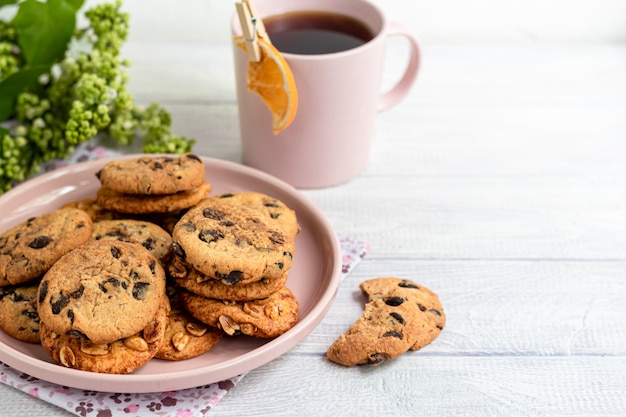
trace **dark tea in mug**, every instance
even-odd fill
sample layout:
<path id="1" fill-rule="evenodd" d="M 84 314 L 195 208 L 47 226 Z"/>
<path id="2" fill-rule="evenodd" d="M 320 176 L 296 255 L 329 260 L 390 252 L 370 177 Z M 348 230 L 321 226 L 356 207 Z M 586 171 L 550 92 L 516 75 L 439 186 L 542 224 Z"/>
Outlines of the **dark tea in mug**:
<path id="1" fill-rule="evenodd" d="M 368 27 L 357 19 L 347 16 L 330 12 L 312 11 L 300 11 L 265 17 L 263 22 L 272 44 L 281 52 L 306 55 L 335 53 L 355 48 L 373 39 L 374 35 Z"/>

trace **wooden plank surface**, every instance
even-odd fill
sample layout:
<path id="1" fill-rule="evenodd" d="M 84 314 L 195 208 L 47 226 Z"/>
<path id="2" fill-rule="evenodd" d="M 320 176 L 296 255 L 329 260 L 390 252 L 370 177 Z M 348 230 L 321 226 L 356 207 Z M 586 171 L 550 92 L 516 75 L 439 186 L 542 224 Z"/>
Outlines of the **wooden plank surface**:
<path id="1" fill-rule="evenodd" d="M 402 104 L 379 116 L 370 166 L 357 180 L 334 188 L 302 191 L 322 209 L 338 231 L 368 242 L 372 248 L 362 263 L 343 281 L 334 304 L 322 323 L 293 350 L 249 374 L 208 414 L 215 416 L 319 415 L 372 416 L 626 416 L 626 140 L 626 47 L 614 45 L 526 46 L 510 47 L 426 46 L 423 70 L 416 88 Z M 142 104 L 157 100 L 172 112 L 175 132 L 198 138 L 197 153 L 239 162 L 237 114 L 228 45 L 208 43 L 130 44 L 126 51 L 133 58 L 131 89 Z M 360 315 L 364 299 L 358 292 L 358 282 L 378 275 L 411 277 L 439 294 L 447 315 L 446 328 L 433 344 L 375 368 L 341 368 L 324 359 L 325 349 Z M 0 384 L 0 415 L 10 415 L 18 407 L 28 417 L 70 414 Z M 402 67 L 401 49 L 390 48 L 390 69 Z"/>

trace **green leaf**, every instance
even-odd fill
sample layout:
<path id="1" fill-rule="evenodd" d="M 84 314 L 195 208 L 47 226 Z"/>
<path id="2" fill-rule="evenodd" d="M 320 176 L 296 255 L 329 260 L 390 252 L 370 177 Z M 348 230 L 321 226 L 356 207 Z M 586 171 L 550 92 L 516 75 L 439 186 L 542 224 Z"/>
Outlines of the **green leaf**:
<path id="1" fill-rule="evenodd" d="M 18 12 L 13 21 L 18 33 L 18 41 L 28 65 L 32 66 L 57 62 L 64 56 L 69 42 L 73 35 L 76 24 L 76 8 L 81 2 L 77 0 L 49 0 L 45 2 L 40 2 L 36 0 L 27 0 L 19 5 Z"/>
<path id="2" fill-rule="evenodd" d="M 7 5 L 16 4 L 18 0 L 0 0 L 0 8 Z"/>
<path id="3" fill-rule="evenodd" d="M 85 0 L 65 0 L 68 4 L 74 8 L 75 12 L 76 12 L 81 9 L 83 5 Z"/>
<path id="4" fill-rule="evenodd" d="M 8 119 L 13 113 L 15 100 L 19 94 L 28 90 L 37 82 L 39 76 L 50 69 L 50 64 L 44 64 L 21 70 L 7 77 L 0 82 L 0 122 Z"/>

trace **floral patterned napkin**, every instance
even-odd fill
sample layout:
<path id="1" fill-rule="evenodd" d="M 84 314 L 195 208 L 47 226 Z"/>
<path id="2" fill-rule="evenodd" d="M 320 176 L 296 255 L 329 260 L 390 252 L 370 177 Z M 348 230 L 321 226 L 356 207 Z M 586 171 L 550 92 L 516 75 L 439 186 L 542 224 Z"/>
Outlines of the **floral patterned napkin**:
<path id="1" fill-rule="evenodd" d="M 0 382 L 82 417 L 154 416 L 171 417 L 192 417 L 205 415 L 246 375 L 244 374 L 216 383 L 188 389 L 167 392 L 131 394 L 125 393 L 109 393 L 66 387 L 35 378 L 12 368 L 0 361 Z M 87 142 L 79 147 L 66 161 L 53 161 L 42 167 L 42 173 L 75 163 L 115 155 L 120 153 L 106 149 L 93 142 Z M 348 237 L 339 235 L 342 252 L 342 279 L 352 271 L 369 250 L 369 244 Z"/>

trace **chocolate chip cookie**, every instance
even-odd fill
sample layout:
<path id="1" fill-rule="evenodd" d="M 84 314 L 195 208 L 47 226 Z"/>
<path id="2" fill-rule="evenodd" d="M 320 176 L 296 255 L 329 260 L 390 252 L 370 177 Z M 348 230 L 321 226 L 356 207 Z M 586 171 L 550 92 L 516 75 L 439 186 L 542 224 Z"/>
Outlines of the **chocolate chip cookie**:
<path id="1" fill-rule="evenodd" d="M 112 374 L 126 374 L 134 371 L 144 365 L 155 356 L 163 343 L 163 339 L 167 325 L 167 316 L 169 309 L 167 297 L 163 295 L 161 304 L 154 317 L 148 322 L 144 328 L 129 337 L 105 343 L 96 343 L 77 336 L 56 333 L 43 323 L 41 325 L 41 345 L 55 363 L 70 368 L 93 372 Z"/>
<path id="2" fill-rule="evenodd" d="M 119 193 L 126 194 L 156 195 L 161 194 L 172 194 L 197 188 L 204 182 L 205 170 L 203 161 L 196 155 L 189 153 L 177 156 L 153 156 L 147 155 L 137 158 L 108 162 L 96 175 L 103 186 Z"/>
<path id="3" fill-rule="evenodd" d="M 113 240 L 138 243 L 147 249 L 163 264 L 169 260 L 171 253 L 171 247 L 172 239 L 170 234 L 154 223 L 144 221 L 129 219 L 121 219 L 119 220 L 105 220 L 94 223 L 94 230 L 92 234 L 92 239 L 97 240 Z"/>
<path id="4" fill-rule="evenodd" d="M 128 194 L 120 193 L 108 187 L 100 187 L 97 192 L 96 199 L 97 204 L 106 209 L 122 213 L 137 214 L 168 213 L 176 212 L 191 207 L 208 196 L 211 190 L 211 186 L 208 182 L 204 182 L 192 189 L 171 194 Z"/>
<path id="5" fill-rule="evenodd" d="M 244 191 L 242 192 L 234 192 L 222 194 L 211 198 L 228 199 L 240 205 L 254 209 L 260 212 L 268 221 L 268 225 L 275 224 L 275 228 L 279 229 L 292 238 L 298 234 L 300 230 L 295 211 L 288 207 L 282 201 L 259 192 Z"/>
<path id="6" fill-rule="evenodd" d="M 39 343 L 40 339 L 39 316 L 37 310 L 37 297 L 38 281 L 18 286 L 9 286 L 0 288 L 0 328 L 9 335 L 18 340 L 29 343 Z"/>
<path id="7" fill-rule="evenodd" d="M 92 221 L 88 214 L 81 210 L 73 208 L 62 208 L 34 217 L 6 231 L 0 235 L 0 286 L 14 285 L 27 282 L 40 277 L 62 256 L 88 240 L 93 230 Z"/>
<path id="8" fill-rule="evenodd" d="M 127 242 L 102 240 L 93 240 L 88 242 L 59 259 L 44 276 L 39 284 L 38 309 L 41 321 L 56 334 L 76 337 L 100 344 L 132 336 L 144 328 L 156 313 L 165 293 L 165 274 L 163 268 L 152 254 L 140 244 Z"/>
<path id="9" fill-rule="evenodd" d="M 186 289 L 191 292 L 204 297 L 223 300 L 238 301 L 247 301 L 266 298 L 281 288 L 286 284 L 288 277 L 288 271 L 278 278 L 263 278 L 260 280 L 246 284 L 238 283 L 232 285 L 202 274 L 183 262 L 179 258 L 174 257 L 168 266 L 169 273 L 173 280 L 181 287 Z"/>
<path id="10" fill-rule="evenodd" d="M 198 271 L 208 276 L 216 278 L 229 285 L 250 283 L 264 278 L 278 278 L 291 268 L 295 246 L 294 240 L 279 228 L 268 225 L 268 221 L 255 210 L 240 205 L 228 199 L 214 199 L 191 209 L 183 215 L 173 230 L 173 253 Z"/>
<path id="11" fill-rule="evenodd" d="M 437 295 L 428 289 L 407 279 L 389 277 L 372 279 L 361 283 L 360 288 L 369 298 L 362 315 L 354 324 L 331 345 L 327 352 L 327 356 L 331 361 L 346 366 L 361 364 L 378 365 L 384 361 L 396 358 L 409 350 L 416 350 L 429 343 L 437 337 L 445 325 L 445 316 Z"/>
<path id="12" fill-rule="evenodd" d="M 279 336 L 289 330 L 297 323 L 299 316 L 299 305 L 295 296 L 287 287 L 283 287 L 268 298 L 246 302 L 239 302 L 209 299 L 184 290 L 180 292 L 180 298 L 184 307 L 197 319 L 211 326 L 220 328 L 229 336 L 241 334 L 261 338 L 271 338 Z"/>
<path id="13" fill-rule="evenodd" d="M 410 348 L 412 350 L 418 350 L 438 337 L 445 325 L 446 318 L 441 304 L 437 295 L 429 289 L 410 280 L 400 278 L 388 277 L 368 280 L 361 283 L 360 288 L 364 294 L 368 296 L 371 301 L 379 299 L 402 299 L 417 307 L 419 313 L 416 318 L 416 321 L 419 326 L 419 330 L 417 338 Z"/>

